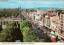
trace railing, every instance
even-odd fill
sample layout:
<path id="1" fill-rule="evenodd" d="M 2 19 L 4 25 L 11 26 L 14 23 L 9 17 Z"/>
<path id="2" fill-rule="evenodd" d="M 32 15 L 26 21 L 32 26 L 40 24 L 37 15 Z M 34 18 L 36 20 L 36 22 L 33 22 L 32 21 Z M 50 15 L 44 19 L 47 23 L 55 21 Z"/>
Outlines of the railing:
<path id="1" fill-rule="evenodd" d="M 3 18 L 5 19 L 0 19 L 0 21 L 21 21 L 21 18 Z"/>

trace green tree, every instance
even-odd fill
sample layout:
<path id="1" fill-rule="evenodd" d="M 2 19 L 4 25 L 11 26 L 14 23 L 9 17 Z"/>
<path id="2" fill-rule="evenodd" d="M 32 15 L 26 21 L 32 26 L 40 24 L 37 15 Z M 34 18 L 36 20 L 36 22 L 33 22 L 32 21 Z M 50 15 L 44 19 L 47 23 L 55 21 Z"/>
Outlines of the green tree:
<path id="1" fill-rule="evenodd" d="M 39 39 L 38 38 L 32 30 L 31 24 L 29 24 L 29 22 L 25 20 L 23 20 L 20 24 L 20 28 L 23 35 L 23 41 L 26 42 L 32 42 L 39 41 Z"/>

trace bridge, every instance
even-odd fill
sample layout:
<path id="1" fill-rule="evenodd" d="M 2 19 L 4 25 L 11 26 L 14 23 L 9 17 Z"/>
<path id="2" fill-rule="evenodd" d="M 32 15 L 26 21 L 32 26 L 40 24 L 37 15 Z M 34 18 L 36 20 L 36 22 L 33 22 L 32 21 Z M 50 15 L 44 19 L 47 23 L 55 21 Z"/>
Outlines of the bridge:
<path id="1" fill-rule="evenodd" d="M 0 23 L 2 21 L 21 21 L 21 18 L 2 18 L 4 19 L 0 19 Z"/>
<path id="2" fill-rule="evenodd" d="M 3 18 L 1 19 L 0 20 L 0 25 L 8 24 L 10 22 L 18 22 L 18 24 L 21 20 L 21 18 Z"/>

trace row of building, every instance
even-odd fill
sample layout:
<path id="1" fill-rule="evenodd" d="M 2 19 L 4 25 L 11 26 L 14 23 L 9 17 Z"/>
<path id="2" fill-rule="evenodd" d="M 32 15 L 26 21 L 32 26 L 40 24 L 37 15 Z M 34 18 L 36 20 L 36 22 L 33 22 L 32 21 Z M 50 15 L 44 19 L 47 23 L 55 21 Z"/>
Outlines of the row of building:
<path id="1" fill-rule="evenodd" d="M 31 20 L 32 22 L 33 20 L 33 24 L 37 24 L 39 27 L 43 27 L 44 26 L 52 30 L 57 32 L 59 34 L 64 34 L 64 10 L 48 10 L 44 11 L 42 10 L 39 10 L 35 11 L 27 13 L 28 16 Z"/>

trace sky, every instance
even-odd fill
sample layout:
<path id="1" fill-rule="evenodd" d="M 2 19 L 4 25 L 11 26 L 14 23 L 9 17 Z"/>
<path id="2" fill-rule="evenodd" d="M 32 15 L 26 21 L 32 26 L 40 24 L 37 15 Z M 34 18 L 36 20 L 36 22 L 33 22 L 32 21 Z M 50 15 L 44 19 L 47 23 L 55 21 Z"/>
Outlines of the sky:
<path id="1" fill-rule="evenodd" d="M 32 8 L 43 7 L 47 7 L 60 8 L 64 8 L 64 0 L 0 0 L 0 8 L 19 8 L 17 7 L 26 8 Z"/>

